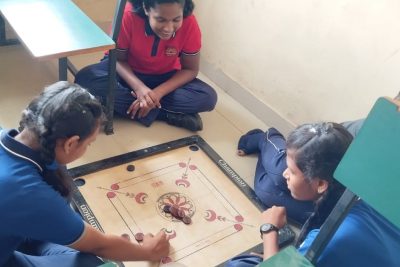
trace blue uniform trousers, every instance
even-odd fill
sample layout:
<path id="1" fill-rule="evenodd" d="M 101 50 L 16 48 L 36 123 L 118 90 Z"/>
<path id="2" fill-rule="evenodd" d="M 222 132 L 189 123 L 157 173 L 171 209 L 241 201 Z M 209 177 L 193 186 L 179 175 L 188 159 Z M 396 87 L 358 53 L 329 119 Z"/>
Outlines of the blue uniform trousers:
<path id="1" fill-rule="evenodd" d="M 314 208 L 312 201 L 300 201 L 293 198 L 287 187 L 286 179 L 283 177 L 283 173 L 287 167 L 286 160 L 286 141 L 282 134 L 274 128 L 270 128 L 266 133 L 260 133 L 252 136 L 252 138 L 258 138 L 258 160 L 255 173 L 254 187 L 256 195 L 266 206 L 270 207 L 274 205 L 286 207 L 286 211 L 289 218 L 299 223 L 304 223 Z"/>
<path id="2" fill-rule="evenodd" d="M 160 102 L 162 109 L 152 109 L 147 116 L 136 120 L 149 127 L 153 121 L 156 120 L 160 112 L 166 111 L 190 114 L 214 110 L 217 100 L 217 95 L 215 91 L 211 86 L 196 78 L 192 81 L 175 90 L 162 98 Z M 75 78 L 75 82 L 88 90 L 101 100 L 104 105 L 106 99 L 108 87 L 108 59 L 106 56 L 102 61 L 96 64 L 90 65 L 84 68 L 78 72 Z M 130 117 L 126 113 L 129 107 L 136 98 L 131 93 L 132 89 L 128 85 L 122 78 L 117 75 L 117 87 L 115 93 L 114 109 L 115 113 L 124 117 Z M 145 85 L 152 89 L 170 79 L 177 71 L 173 71 L 168 73 L 159 75 L 153 75 L 134 73 Z"/>

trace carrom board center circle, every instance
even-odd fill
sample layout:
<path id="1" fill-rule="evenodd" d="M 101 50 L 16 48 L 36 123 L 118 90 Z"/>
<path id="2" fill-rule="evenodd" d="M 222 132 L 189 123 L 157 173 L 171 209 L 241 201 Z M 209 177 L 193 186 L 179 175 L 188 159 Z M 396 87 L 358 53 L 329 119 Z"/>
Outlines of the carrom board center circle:
<path id="1" fill-rule="evenodd" d="M 156 202 L 156 207 L 159 214 L 165 219 L 172 221 L 180 221 L 169 212 L 166 212 L 167 209 L 165 207 L 167 206 L 176 208 L 180 212 L 182 217 L 186 216 L 191 218 L 195 213 L 196 209 L 193 201 L 187 196 L 181 193 L 177 192 L 169 192 L 160 196 Z"/>

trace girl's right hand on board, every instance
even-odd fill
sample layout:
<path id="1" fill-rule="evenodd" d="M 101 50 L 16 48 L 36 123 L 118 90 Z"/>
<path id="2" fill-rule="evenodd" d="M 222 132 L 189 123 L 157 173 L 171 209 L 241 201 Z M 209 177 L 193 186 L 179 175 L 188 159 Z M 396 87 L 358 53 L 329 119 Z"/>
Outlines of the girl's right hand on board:
<path id="1" fill-rule="evenodd" d="M 143 242 L 143 246 L 149 253 L 149 260 L 157 261 L 163 258 L 164 257 L 168 256 L 170 247 L 169 238 L 164 231 L 160 231 L 157 235 L 147 234 L 144 237 Z"/>

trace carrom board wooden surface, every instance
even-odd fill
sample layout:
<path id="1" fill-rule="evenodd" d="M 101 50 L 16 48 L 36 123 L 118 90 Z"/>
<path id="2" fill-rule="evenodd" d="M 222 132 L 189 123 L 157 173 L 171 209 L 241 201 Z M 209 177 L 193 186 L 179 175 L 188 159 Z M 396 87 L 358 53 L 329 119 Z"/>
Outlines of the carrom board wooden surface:
<path id="1" fill-rule="evenodd" d="M 73 202 L 84 218 L 88 223 L 104 232 L 119 235 L 128 234 L 132 242 L 137 242 L 133 236 L 137 233 L 156 233 L 163 229 L 170 237 L 171 249 L 169 255 L 160 262 L 124 262 L 124 266 L 161 266 L 169 262 L 177 262 L 189 266 L 216 266 L 235 256 L 260 244 L 261 242 L 259 230 L 261 205 L 251 188 L 233 171 L 231 167 L 212 150 L 200 136 L 192 136 L 182 139 L 85 165 L 69 170 L 75 179 L 76 184 L 82 184 L 74 190 Z M 176 205 L 193 221 L 189 224 L 184 223 L 163 210 L 164 205 Z"/>

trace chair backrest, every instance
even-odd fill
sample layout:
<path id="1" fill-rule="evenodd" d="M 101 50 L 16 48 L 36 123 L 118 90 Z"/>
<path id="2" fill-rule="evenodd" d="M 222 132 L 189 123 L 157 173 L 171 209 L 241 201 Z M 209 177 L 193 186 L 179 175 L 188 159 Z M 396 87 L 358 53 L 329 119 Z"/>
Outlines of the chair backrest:
<path id="1" fill-rule="evenodd" d="M 400 166 L 399 162 L 400 148 L 400 114 L 399 109 L 400 103 L 382 97 L 377 100 L 356 137 L 350 146 L 335 172 L 335 178 L 366 202 L 390 221 L 400 228 L 400 212 L 398 212 L 398 206 L 393 203 L 393 197 L 400 195 Z"/>

